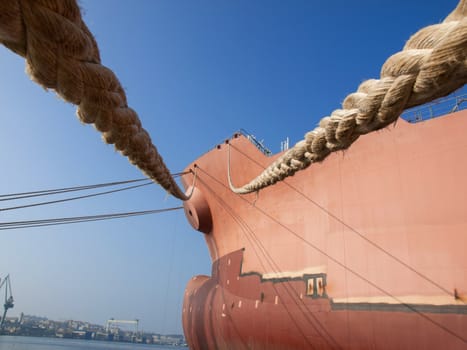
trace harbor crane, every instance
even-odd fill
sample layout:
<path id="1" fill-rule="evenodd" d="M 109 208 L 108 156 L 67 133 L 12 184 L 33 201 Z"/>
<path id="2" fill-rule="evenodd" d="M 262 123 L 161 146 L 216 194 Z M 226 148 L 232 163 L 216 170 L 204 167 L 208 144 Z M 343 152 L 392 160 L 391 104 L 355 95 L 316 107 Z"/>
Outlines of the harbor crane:
<path id="1" fill-rule="evenodd" d="M 2 280 L 4 281 L 0 281 L 0 291 L 3 286 L 5 286 L 4 310 L 3 315 L 0 322 L 0 332 L 1 330 L 2 332 L 8 308 L 9 309 L 14 307 L 14 300 L 12 294 L 11 284 L 9 274 Z"/>
<path id="2" fill-rule="evenodd" d="M 138 333 L 138 327 L 139 321 L 138 319 L 132 320 L 117 320 L 112 318 L 112 319 L 107 320 L 106 325 L 106 331 L 109 332 L 115 327 L 115 328 L 118 327 L 119 324 L 131 324 L 135 326 L 135 334 Z"/>

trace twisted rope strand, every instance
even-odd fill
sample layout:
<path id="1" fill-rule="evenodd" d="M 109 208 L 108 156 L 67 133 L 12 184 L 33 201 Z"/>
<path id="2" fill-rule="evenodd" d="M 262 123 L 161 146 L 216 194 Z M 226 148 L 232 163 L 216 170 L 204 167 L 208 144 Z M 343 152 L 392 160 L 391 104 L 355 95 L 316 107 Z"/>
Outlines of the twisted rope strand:
<path id="1" fill-rule="evenodd" d="M 111 70 L 101 64 L 98 47 L 94 38 L 82 19 L 80 10 L 75 0 L 1 0 L 0 5 L 0 42 L 16 53 L 26 58 L 26 70 L 30 77 L 45 88 L 55 90 L 57 94 L 65 100 L 78 106 L 77 117 L 84 123 L 94 124 L 95 128 L 103 134 L 103 139 L 106 143 L 113 144 L 120 153 L 128 158 L 130 162 L 140 168 L 142 172 L 176 197 L 183 200 L 188 198 L 175 182 L 147 132 L 143 128 L 136 112 L 128 107 L 125 93 L 116 76 Z"/>
<path id="2" fill-rule="evenodd" d="M 361 84 L 356 92 L 346 96 L 341 109 L 334 110 L 331 115 L 323 118 L 315 129 L 307 133 L 304 139 L 277 159 L 257 177 L 244 186 L 237 188 L 229 181 L 231 191 L 240 194 L 251 193 L 276 183 L 317 162 L 322 161 L 332 152 L 348 148 L 359 136 L 385 127 L 394 122 L 405 109 L 419 105 L 444 96 L 463 86 L 467 81 L 467 0 L 461 0 L 455 10 L 441 23 L 423 28 L 411 37 L 402 51 L 391 56 L 384 64 L 381 70 L 380 79 L 367 80 Z"/>
<path id="3" fill-rule="evenodd" d="M 60 97 L 78 106 L 77 115 L 82 122 L 91 123 L 102 133 L 104 141 L 111 144 L 149 177 L 160 184 L 175 197 L 186 200 L 186 196 L 175 182 L 148 134 L 142 127 L 136 112 L 128 107 L 124 91 L 113 72 L 101 64 L 97 45 L 93 36 L 82 20 L 80 10 L 75 0 L 5 0 L 0 3 L 0 42 L 13 51 L 26 58 L 26 69 L 31 78 L 46 88 L 54 89 Z M 341 109 L 322 119 L 318 127 L 306 134 L 304 140 L 299 142 L 250 183 L 240 188 L 230 187 L 237 193 L 250 193 L 273 184 L 315 162 L 323 160 L 331 152 L 348 148 L 359 136 L 382 128 L 395 121 L 403 110 L 448 94 L 466 83 L 467 71 L 466 53 L 467 41 L 467 0 L 461 0 L 456 9 L 440 24 L 423 28 L 410 39 L 402 51 L 389 58 L 383 66 L 380 80 L 369 80 L 361 84 L 357 91 L 346 98 Z"/>

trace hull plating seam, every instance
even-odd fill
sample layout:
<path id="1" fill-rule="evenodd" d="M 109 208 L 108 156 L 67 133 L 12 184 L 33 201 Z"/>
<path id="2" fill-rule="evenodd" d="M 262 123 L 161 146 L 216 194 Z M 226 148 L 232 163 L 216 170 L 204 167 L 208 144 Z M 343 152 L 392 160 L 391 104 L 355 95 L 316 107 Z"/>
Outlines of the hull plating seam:
<path id="1" fill-rule="evenodd" d="M 336 303 L 331 300 L 331 310 L 336 311 L 346 310 L 363 311 L 375 311 L 398 312 L 414 312 L 440 314 L 458 314 L 467 315 L 467 305 L 462 306 L 458 305 L 441 305 L 419 304 L 399 304 L 377 303 Z"/>

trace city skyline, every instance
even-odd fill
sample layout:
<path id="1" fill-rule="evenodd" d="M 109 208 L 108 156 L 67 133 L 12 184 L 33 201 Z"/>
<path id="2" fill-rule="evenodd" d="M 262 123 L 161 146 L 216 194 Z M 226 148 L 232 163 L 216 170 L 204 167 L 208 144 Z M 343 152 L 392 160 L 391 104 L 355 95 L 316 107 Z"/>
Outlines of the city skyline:
<path id="1" fill-rule="evenodd" d="M 0 335 L 58 338 L 80 339 L 89 340 L 140 343 L 147 344 L 170 345 L 185 345 L 185 340 L 183 334 L 163 334 L 151 331 L 146 331 L 142 328 L 138 328 L 139 320 L 120 320 L 108 319 L 105 325 L 101 324 L 94 324 L 86 321 L 78 320 L 53 320 L 43 316 L 29 315 L 21 313 L 19 317 L 7 317 L 3 327 L 0 331 Z M 129 323 L 133 324 L 136 323 L 136 327 L 124 327 L 123 325 Z"/>

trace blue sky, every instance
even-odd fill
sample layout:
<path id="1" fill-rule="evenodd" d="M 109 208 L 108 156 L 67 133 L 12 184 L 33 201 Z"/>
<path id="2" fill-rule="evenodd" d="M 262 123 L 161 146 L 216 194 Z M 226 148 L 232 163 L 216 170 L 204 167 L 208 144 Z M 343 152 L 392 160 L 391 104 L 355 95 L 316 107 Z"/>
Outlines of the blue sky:
<path id="1" fill-rule="evenodd" d="M 276 153 L 287 136 L 293 145 L 324 116 L 340 106 L 340 102 L 365 79 L 377 77 L 385 59 L 402 48 L 406 40 L 421 27 L 440 22 L 456 5 L 457 1 L 321 1 L 128 1 L 80 1 L 85 21 L 98 41 L 103 63 L 115 71 L 127 93 L 129 105 L 136 110 L 171 171 L 180 172 L 189 163 L 242 127 L 254 134 Z M 102 324 L 109 318 L 140 319 L 143 329 L 166 333 L 181 333 L 181 303 L 186 282 L 194 275 L 210 273 L 210 260 L 202 235 L 192 230 L 181 211 L 128 219 L 0 232 L 0 277 L 10 273 L 16 305 L 10 314 L 26 313 L 46 316 L 53 319 L 80 319 Z M 1 104 L 0 151 L 0 194 L 140 178 L 142 174 L 109 146 L 104 144 L 92 126 L 80 124 L 75 115 L 75 108 L 32 82 L 24 73 L 24 60 L 1 46 L 0 51 L 0 100 Z M 155 185 L 98 198 L 0 213 L 0 222 L 174 207 L 181 204 Z"/>

